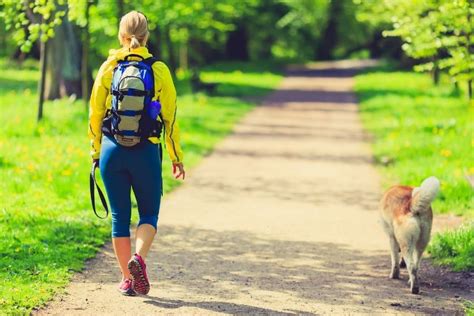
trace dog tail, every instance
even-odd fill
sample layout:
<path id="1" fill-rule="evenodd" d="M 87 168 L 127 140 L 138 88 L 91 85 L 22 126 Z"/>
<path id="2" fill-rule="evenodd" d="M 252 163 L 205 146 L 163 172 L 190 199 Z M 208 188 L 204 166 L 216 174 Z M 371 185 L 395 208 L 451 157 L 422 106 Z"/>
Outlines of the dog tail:
<path id="1" fill-rule="evenodd" d="M 440 185 L 440 181 L 436 177 L 432 176 L 423 181 L 420 187 L 414 188 L 412 192 L 412 199 L 411 203 L 410 208 L 413 214 L 418 214 L 422 213 L 428 209 L 432 202 L 436 197 L 439 191 Z"/>

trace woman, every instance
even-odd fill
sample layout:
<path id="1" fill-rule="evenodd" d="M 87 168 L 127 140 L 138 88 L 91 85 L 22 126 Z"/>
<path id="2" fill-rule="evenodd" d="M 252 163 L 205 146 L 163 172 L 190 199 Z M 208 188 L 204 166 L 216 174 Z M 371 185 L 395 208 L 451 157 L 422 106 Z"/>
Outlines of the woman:
<path id="1" fill-rule="evenodd" d="M 146 271 L 145 260 L 156 232 L 162 191 L 161 152 L 160 139 L 158 135 L 143 138 L 138 144 L 128 147 L 119 142 L 117 137 L 103 131 L 104 119 L 109 115 L 115 95 L 111 88 L 115 68 L 119 62 L 126 60 L 146 60 L 152 57 L 145 46 L 149 35 L 146 17 L 137 11 L 132 11 L 121 18 L 118 37 L 122 48 L 118 50 L 111 50 L 108 58 L 99 69 L 93 88 L 90 102 L 89 131 L 92 147 L 91 153 L 93 162 L 99 165 L 111 207 L 112 221 L 112 243 L 122 274 L 119 290 L 123 295 L 148 294 L 150 286 Z M 165 141 L 166 147 L 173 164 L 173 173 L 176 179 L 186 177 L 182 161 L 183 157 L 179 142 L 179 129 L 176 119 L 176 92 L 169 69 L 164 63 L 156 61 L 151 66 L 154 82 L 154 95 L 151 100 L 161 102 L 161 113 L 155 119 L 164 125 Z M 140 219 L 136 231 L 135 255 L 131 255 L 130 225 L 131 209 L 130 193 L 132 188 L 137 201 Z"/>

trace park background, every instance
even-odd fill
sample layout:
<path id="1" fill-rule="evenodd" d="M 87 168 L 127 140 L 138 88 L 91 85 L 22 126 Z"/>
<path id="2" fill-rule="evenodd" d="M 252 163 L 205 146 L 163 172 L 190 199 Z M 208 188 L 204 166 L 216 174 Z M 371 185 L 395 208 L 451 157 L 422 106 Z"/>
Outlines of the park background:
<path id="1" fill-rule="evenodd" d="M 441 192 L 434 205 L 436 214 L 444 213 L 462 217 L 463 225 L 434 237 L 428 250 L 432 259 L 457 271 L 472 271 L 474 267 L 473 189 L 474 175 L 474 156 L 472 84 L 474 69 L 473 5 L 468 0 L 394 0 L 374 1 L 352 0 L 269 0 L 175 1 L 49 0 L 25 1 L 1 0 L 0 5 L 0 178 L 0 229 L 2 236 L 0 243 L 0 312 L 28 312 L 50 300 L 84 264 L 85 260 L 94 256 L 110 235 L 108 222 L 96 219 L 90 209 L 88 182 L 90 163 L 87 133 L 88 99 L 95 74 L 111 48 L 118 48 L 117 31 L 120 17 L 132 9 L 146 13 L 150 28 L 149 50 L 169 66 L 174 76 L 179 96 L 179 114 L 187 167 L 192 168 L 229 132 L 237 121 L 278 85 L 286 65 L 325 60 L 350 59 L 379 59 L 378 66 L 361 72 L 356 78 L 356 88 L 363 125 L 372 136 L 374 160 L 382 174 L 384 187 L 397 183 L 416 185 L 429 175 L 436 175 L 442 182 Z M 164 172 L 166 193 L 179 184 L 169 176 L 169 161 L 165 161 Z"/>

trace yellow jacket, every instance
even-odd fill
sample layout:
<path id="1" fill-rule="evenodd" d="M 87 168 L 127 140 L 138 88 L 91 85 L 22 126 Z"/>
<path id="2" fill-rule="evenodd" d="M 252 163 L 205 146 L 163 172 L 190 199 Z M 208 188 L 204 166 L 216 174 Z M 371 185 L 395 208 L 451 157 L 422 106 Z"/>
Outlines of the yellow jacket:
<path id="1" fill-rule="evenodd" d="M 118 60 L 122 59 L 129 54 L 136 54 L 146 58 L 153 56 L 148 51 L 146 47 L 140 47 L 136 49 L 123 48 L 118 50 L 110 50 L 108 59 L 101 66 L 95 80 L 91 94 L 89 114 L 89 129 L 88 134 L 91 141 L 91 155 L 93 159 L 98 159 L 100 155 L 102 133 L 101 129 L 106 110 L 111 108 L 111 100 L 112 96 L 110 90 L 113 72 Z M 182 162 L 183 158 L 183 154 L 180 145 L 179 127 L 176 118 L 176 92 L 169 69 L 163 62 L 155 62 L 153 66 L 155 93 L 154 99 L 159 99 L 161 104 L 161 115 L 164 122 L 165 140 L 166 148 L 172 162 Z M 159 143 L 160 139 L 156 137 L 150 137 L 149 140 L 154 143 Z"/>

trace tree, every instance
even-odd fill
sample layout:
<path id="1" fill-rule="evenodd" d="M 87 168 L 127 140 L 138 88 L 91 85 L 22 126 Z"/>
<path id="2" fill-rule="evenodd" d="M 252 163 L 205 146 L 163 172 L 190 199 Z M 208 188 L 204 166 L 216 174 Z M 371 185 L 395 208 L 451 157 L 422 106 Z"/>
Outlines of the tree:
<path id="1" fill-rule="evenodd" d="M 162 39 L 162 47 L 167 51 L 164 55 L 167 59 L 172 69 L 176 70 L 179 59 L 180 66 L 185 68 L 189 61 L 189 47 L 190 43 L 206 43 L 211 46 L 224 46 L 226 39 L 226 34 L 236 29 L 235 22 L 239 17 L 247 13 L 250 9 L 256 5 L 257 0 L 245 0 L 241 1 L 227 0 L 218 1 L 190 0 L 175 1 L 171 0 L 153 1 L 155 0 L 145 0 L 135 5 L 136 9 L 146 13 L 149 20 L 150 29 L 152 34 L 159 28 Z M 150 38 L 150 42 L 155 46 L 157 41 L 161 39 Z"/>
<path id="2" fill-rule="evenodd" d="M 335 8 L 339 6 L 339 1 L 321 0 L 284 0 L 280 1 L 287 6 L 287 12 L 277 23 L 277 27 L 281 30 L 282 35 L 278 40 L 281 46 L 286 46 L 288 51 L 295 50 L 296 56 L 305 59 L 313 59 L 319 57 L 321 49 L 328 44 L 321 37 L 322 31 L 326 29 L 328 34 L 332 31 L 333 27 L 328 22 L 328 11 L 329 7 Z M 335 34 L 330 35 L 335 37 Z"/>
<path id="3" fill-rule="evenodd" d="M 46 76 L 45 75 L 48 48 L 47 41 L 54 36 L 54 28 L 62 23 L 62 19 L 65 15 L 65 12 L 56 8 L 64 5 L 64 1 L 59 0 L 27 1 L 3 0 L 2 6 L 1 17 L 4 21 L 7 30 L 13 30 L 14 34 L 13 36 L 22 51 L 26 52 L 30 51 L 35 41 L 40 40 L 41 44 L 40 54 L 41 74 L 41 78 L 38 87 L 38 93 L 39 97 L 38 104 L 38 121 L 43 117 L 43 110 L 44 92 Z"/>
<path id="4" fill-rule="evenodd" d="M 474 38 L 473 34 L 474 28 L 474 7 L 471 1 L 459 1 L 448 1 L 439 6 L 438 11 L 439 13 L 438 20 L 441 26 L 438 31 L 441 36 L 442 46 L 448 51 L 448 56 L 439 61 L 439 67 L 442 69 L 448 69 L 450 75 L 457 81 L 463 81 L 467 82 L 468 88 L 468 94 L 471 99 L 473 98 L 473 91 L 472 82 L 474 78 Z"/>
<path id="5" fill-rule="evenodd" d="M 90 12 L 90 8 L 93 2 L 88 0 L 85 5 L 86 6 L 84 12 L 85 12 L 83 28 L 82 52 L 81 73 L 82 81 L 81 85 L 82 89 L 82 96 L 87 110 L 88 108 L 88 102 L 90 95 L 92 76 L 91 69 L 90 71 L 89 55 L 90 35 L 89 30 Z"/>
<path id="6" fill-rule="evenodd" d="M 62 23 L 55 28 L 55 36 L 49 40 L 47 47 L 45 91 L 44 95 L 46 100 L 51 100 L 73 95 L 80 97 L 82 96 L 81 81 L 81 45 L 79 30 L 77 26 L 72 24 L 67 18 Z"/>
<path id="7" fill-rule="evenodd" d="M 439 76 L 439 71 L 445 70 L 455 82 L 465 81 L 468 85 L 469 98 L 472 98 L 472 81 L 474 77 L 474 40 L 472 33 L 474 28 L 473 21 L 474 10 L 472 0 L 384 0 L 376 3 L 367 1 L 357 0 L 362 12 L 361 18 L 367 20 L 373 16 L 377 22 L 388 25 L 384 35 L 400 37 L 404 42 L 402 47 L 406 54 L 418 60 L 420 64 L 414 67 L 416 71 L 432 71 L 435 83 Z"/>
<path id="8" fill-rule="evenodd" d="M 92 74 L 89 55 L 90 45 L 91 40 L 90 27 L 91 14 L 90 13 L 92 7 L 97 5 L 97 0 L 77 0 L 69 3 L 70 10 L 68 15 L 69 19 L 75 22 L 80 29 L 81 37 L 81 44 L 82 48 L 80 65 L 81 67 L 80 73 L 81 81 L 81 94 L 85 104 L 86 110 L 88 109 L 89 100 L 92 83 Z"/>

